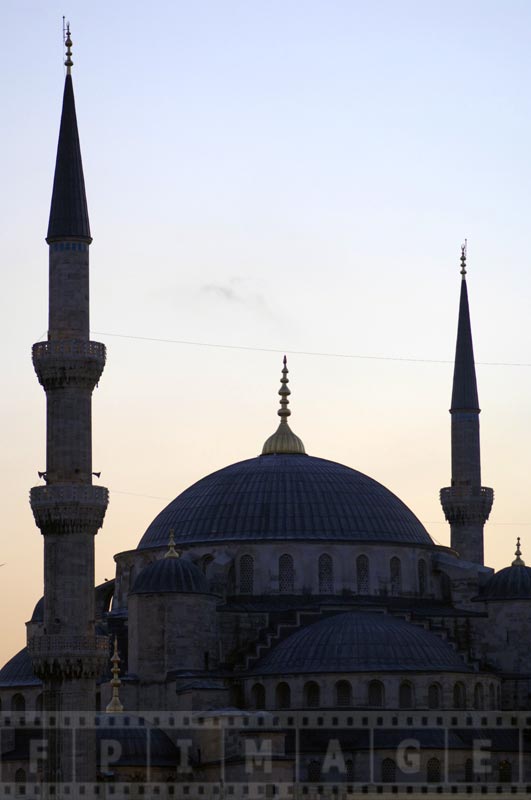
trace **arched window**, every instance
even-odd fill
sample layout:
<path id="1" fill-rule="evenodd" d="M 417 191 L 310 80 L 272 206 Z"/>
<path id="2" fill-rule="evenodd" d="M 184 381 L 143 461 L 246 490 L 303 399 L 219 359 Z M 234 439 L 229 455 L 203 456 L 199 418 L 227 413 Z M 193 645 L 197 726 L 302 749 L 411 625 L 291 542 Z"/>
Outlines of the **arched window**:
<path id="1" fill-rule="evenodd" d="M 418 588 L 420 596 L 424 596 L 426 593 L 427 575 L 426 562 L 421 558 L 418 563 Z"/>
<path id="2" fill-rule="evenodd" d="M 337 682 L 335 687 L 336 691 L 336 706 L 352 706 L 352 690 L 350 682 L 346 680 L 341 680 Z"/>
<path id="3" fill-rule="evenodd" d="M 134 565 L 130 565 L 132 566 L 129 568 L 128 577 L 128 593 L 132 592 L 135 579 L 136 575 L 136 570 Z"/>
<path id="4" fill-rule="evenodd" d="M 290 594 L 294 592 L 294 565 L 292 556 L 288 554 L 282 554 L 279 559 L 279 591 L 282 593 L 286 593 Z"/>
<path id="5" fill-rule="evenodd" d="M 366 595 L 370 593 L 370 585 L 369 562 L 368 557 L 365 555 L 358 556 L 356 561 L 357 583 L 357 590 L 359 595 Z"/>
<path id="6" fill-rule="evenodd" d="M 19 784 L 16 789 L 16 796 L 24 796 L 26 792 L 25 788 L 22 784 L 26 784 L 26 774 L 24 769 L 20 768 L 15 771 L 15 783 Z"/>
<path id="7" fill-rule="evenodd" d="M 307 776 L 308 782 L 319 782 L 321 779 L 321 766 L 320 762 L 313 758 L 308 764 L 307 771 Z"/>
<path id="8" fill-rule="evenodd" d="M 476 683 L 474 690 L 474 708 L 477 710 L 484 710 L 484 689 L 482 683 Z"/>
<path id="9" fill-rule="evenodd" d="M 42 712 L 43 710 L 43 694 L 39 693 L 36 698 L 36 704 L 35 702 L 36 711 L 38 712 Z"/>
<path id="10" fill-rule="evenodd" d="M 251 702 L 254 709 L 261 710 L 265 710 L 265 689 L 263 685 L 259 683 L 253 685 L 251 692 Z"/>
<path id="11" fill-rule="evenodd" d="M 320 703 L 320 689 L 317 683 L 312 680 L 304 685 L 303 696 L 304 694 L 304 703 L 306 707 L 313 708 L 319 707 Z"/>
<path id="12" fill-rule="evenodd" d="M 276 690 L 276 707 L 279 709 L 289 709 L 291 704 L 291 693 L 289 685 L 285 682 L 282 682 L 277 685 Z"/>
<path id="13" fill-rule="evenodd" d="M 439 684 L 435 683 L 429 686 L 428 691 L 428 707 L 431 709 L 437 709 L 441 707 L 441 688 Z"/>
<path id="14" fill-rule="evenodd" d="M 207 554 L 209 555 L 204 556 L 201 561 L 201 567 L 204 575 L 205 574 L 206 575 L 209 566 L 212 562 L 214 560 L 214 556 L 211 555 L 211 554 Z"/>
<path id="15" fill-rule="evenodd" d="M 254 588 L 254 560 L 252 556 L 248 555 L 242 555 L 239 562 L 240 580 L 240 594 L 253 594 Z"/>
<path id="16" fill-rule="evenodd" d="M 228 597 L 235 594 L 236 581 L 235 580 L 235 569 L 234 564 L 231 564 L 227 574 L 227 585 L 226 590 Z"/>
<path id="17" fill-rule="evenodd" d="M 491 710 L 494 710 L 496 707 L 495 686 L 491 683 L 489 686 L 489 706 Z"/>
<path id="18" fill-rule="evenodd" d="M 25 700 L 23 694 L 18 693 L 13 695 L 11 701 L 11 712 L 24 712 L 26 707 Z"/>
<path id="19" fill-rule="evenodd" d="M 391 594 L 395 595 L 400 594 L 402 581 L 401 574 L 401 563 L 399 558 L 393 557 L 390 561 L 390 576 Z"/>
<path id="20" fill-rule="evenodd" d="M 433 757 L 428 760 L 427 765 L 427 782 L 432 783 L 441 783 L 441 763 L 438 758 Z"/>
<path id="21" fill-rule="evenodd" d="M 384 689 L 384 685 L 379 680 L 374 680 L 369 683 L 368 690 L 368 705 L 371 707 L 380 708 L 384 707 L 385 700 Z"/>
<path id="22" fill-rule="evenodd" d="M 509 783 L 512 782 L 512 764 L 507 760 L 502 760 L 498 766 L 498 779 L 500 783 L 503 782 Z"/>
<path id="23" fill-rule="evenodd" d="M 385 758 L 382 762 L 381 767 L 381 781 L 387 783 L 396 783 L 396 764 L 394 760 L 389 758 Z"/>
<path id="24" fill-rule="evenodd" d="M 466 709 L 466 690 L 464 684 L 459 682 L 454 685 L 453 696 L 453 702 L 454 708 L 459 709 Z"/>
<path id="25" fill-rule="evenodd" d="M 414 704 L 414 696 L 413 687 L 411 683 L 407 681 L 405 681 L 400 684 L 399 691 L 399 707 L 402 709 L 413 708 Z"/>
<path id="26" fill-rule="evenodd" d="M 322 594 L 331 594 L 334 590 L 333 567 L 333 562 L 331 556 L 327 554 L 323 554 L 319 557 L 318 564 L 318 571 L 319 593 Z"/>
<path id="27" fill-rule="evenodd" d="M 355 779 L 355 775 L 354 762 L 352 758 L 346 759 L 346 778 L 348 782 L 353 782 Z"/>
<path id="28" fill-rule="evenodd" d="M 473 782 L 474 778 L 473 759 L 467 759 L 465 763 L 465 782 Z"/>

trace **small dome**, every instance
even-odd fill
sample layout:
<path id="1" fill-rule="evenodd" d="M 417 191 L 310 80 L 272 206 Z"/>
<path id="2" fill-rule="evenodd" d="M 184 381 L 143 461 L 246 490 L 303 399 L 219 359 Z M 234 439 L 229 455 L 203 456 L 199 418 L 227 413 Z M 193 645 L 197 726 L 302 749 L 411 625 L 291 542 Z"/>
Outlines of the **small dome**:
<path id="1" fill-rule="evenodd" d="M 149 725 L 142 720 L 126 713 L 115 715 L 97 715 L 97 741 L 117 741 L 119 745 L 119 755 L 116 761 L 113 761 L 111 766 L 137 766 L 144 767 L 148 762 L 153 766 L 164 766 L 171 767 L 179 763 L 180 756 L 179 751 L 167 735 L 160 729 Z M 100 746 L 97 752 L 101 752 Z"/>
<path id="2" fill-rule="evenodd" d="M 403 672 L 416 670 L 432 672 L 436 671 L 467 672 L 471 670 L 451 646 L 433 633 L 390 615 L 359 612 L 349 612 L 329 617 L 301 629 L 279 644 L 253 667 L 253 673 L 262 675 L 271 674 L 326 673 L 381 671 Z"/>
<path id="3" fill-rule="evenodd" d="M 40 685 L 41 681 L 34 675 L 31 658 L 27 648 L 25 647 L 9 660 L 0 670 L 0 687 L 14 686 Z"/>
<path id="4" fill-rule="evenodd" d="M 176 557 L 157 559 L 144 568 L 137 577 L 133 585 L 132 594 L 170 593 L 197 593 L 206 594 L 210 593 L 208 582 L 199 568 L 189 560 Z"/>
<path id="5" fill-rule="evenodd" d="M 531 600 L 531 568 L 522 564 L 517 564 L 505 568 L 491 576 L 485 585 L 478 599 L 495 600 Z"/>

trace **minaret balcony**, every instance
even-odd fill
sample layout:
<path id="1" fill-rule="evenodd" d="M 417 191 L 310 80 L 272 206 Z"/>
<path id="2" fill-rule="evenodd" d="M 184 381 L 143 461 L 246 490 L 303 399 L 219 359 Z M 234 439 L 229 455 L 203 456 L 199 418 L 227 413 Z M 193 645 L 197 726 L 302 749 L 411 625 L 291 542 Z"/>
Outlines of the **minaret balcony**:
<path id="1" fill-rule="evenodd" d="M 93 389 L 100 379 L 106 360 L 106 348 L 102 343 L 90 341 L 76 340 L 52 340 L 34 344 L 32 350 L 33 363 L 39 381 L 45 390 L 60 388 L 66 386 L 78 386 L 84 388 Z"/>
<path id="2" fill-rule="evenodd" d="M 494 501 L 494 492 L 492 488 L 486 487 L 476 487 L 455 485 L 451 487 L 446 487 L 440 490 L 440 501 L 447 521 L 451 524 L 468 524 L 475 523 L 484 524 L 488 518 Z"/>
<path id="3" fill-rule="evenodd" d="M 99 677 L 109 659 L 109 639 L 105 636 L 75 636 L 58 634 L 52 635 L 42 634 L 32 637 L 28 642 L 28 651 L 32 660 L 35 673 L 42 679 L 54 677 L 61 678 Z"/>
<path id="4" fill-rule="evenodd" d="M 30 502 L 36 523 L 43 535 L 51 534 L 90 533 L 94 534 L 102 526 L 109 498 L 109 491 L 104 487 L 85 484 L 55 484 L 31 488 L 30 494 Z"/>

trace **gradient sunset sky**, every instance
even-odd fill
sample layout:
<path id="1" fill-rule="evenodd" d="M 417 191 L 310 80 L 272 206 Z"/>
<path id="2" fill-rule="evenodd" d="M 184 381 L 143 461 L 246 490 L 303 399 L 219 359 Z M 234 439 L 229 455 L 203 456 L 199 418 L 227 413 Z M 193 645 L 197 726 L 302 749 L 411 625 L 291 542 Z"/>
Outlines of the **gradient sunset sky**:
<path id="1" fill-rule="evenodd" d="M 73 43 L 73 76 L 92 232 L 91 261 L 91 337 L 108 346 L 108 363 L 94 398 L 94 468 L 112 494 L 105 525 L 96 538 L 98 582 L 114 576 L 113 554 L 135 547 L 152 518 L 183 489 L 210 471 L 258 454 L 265 439 L 275 428 L 282 354 L 289 355 L 292 426 L 311 454 L 345 463 L 376 478 L 410 505 L 437 543 L 450 544 L 437 493 L 450 482 L 450 397 L 460 281 L 460 244 L 468 238 L 468 282 L 481 408 L 483 484 L 495 488 L 495 503 L 486 531 L 486 562 L 497 569 L 512 561 L 516 536 L 522 536 L 523 557 L 531 563 L 531 222 L 531 4 L 527 1 L 451 0 L 247 0 L 71 2 L 4 0 L 1 31 L 2 97 L 2 194 L 3 291 L 0 296 L 2 355 L 2 528 L 0 554 L 1 664 L 25 644 L 24 624 L 42 593 L 42 538 L 33 521 L 27 495 L 45 466 L 45 397 L 31 366 L 30 349 L 47 331 L 47 227 L 63 87 L 62 14 L 70 18 Z"/>

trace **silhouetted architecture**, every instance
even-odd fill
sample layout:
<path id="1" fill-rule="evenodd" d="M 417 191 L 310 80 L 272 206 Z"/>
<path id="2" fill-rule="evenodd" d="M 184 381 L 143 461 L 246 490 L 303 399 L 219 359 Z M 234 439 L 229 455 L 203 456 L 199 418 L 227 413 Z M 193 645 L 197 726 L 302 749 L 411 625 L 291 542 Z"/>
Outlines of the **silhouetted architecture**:
<path id="1" fill-rule="evenodd" d="M 50 254 L 50 321 L 47 341 L 33 345 L 33 362 L 47 399 L 47 460 L 43 485 L 31 489 L 31 505 L 44 541 L 44 597 L 37 602 L 28 625 L 28 645 L 0 670 L 0 769 L 13 797 L 32 782 L 44 782 L 49 797 L 110 796 L 116 787 L 80 792 L 73 782 L 121 784 L 124 797 L 169 796 L 179 782 L 179 796 L 218 798 L 241 794 L 250 781 L 262 781 L 269 798 L 289 783 L 293 796 L 328 796 L 328 784 L 350 784 L 350 793 L 381 793 L 393 783 L 407 784 L 407 794 L 429 794 L 437 783 L 452 782 L 452 793 L 479 793 L 487 783 L 525 782 L 531 774 L 531 748 L 519 755 L 519 715 L 531 712 L 531 569 L 524 564 L 519 540 L 513 564 L 497 573 L 483 564 L 483 531 L 493 500 L 492 490 L 481 486 L 479 411 L 463 249 L 461 292 L 451 410 L 452 482 L 440 495 L 451 529 L 451 548 L 436 544 L 413 512 L 387 488 L 358 470 L 312 455 L 288 424 L 290 390 L 286 357 L 281 370 L 279 425 L 262 447 L 251 442 L 251 457 L 203 477 L 166 505 L 131 549 L 117 554 L 115 579 L 94 588 L 94 537 L 103 522 L 109 496 L 105 488 L 92 485 L 91 398 L 105 364 L 105 347 L 89 338 L 89 248 L 91 240 L 71 76 L 71 40 L 67 34 L 67 71 L 48 235 Z M 399 757 L 403 741 L 418 741 L 419 755 L 415 779 Z M 490 773 L 478 771 L 473 741 L 490 741 Z M 250 770 L 248 756 L 267 741 L 268 766 Z M 49 750 L 39 761 L 32 756 L 32 737 L 41 736 L 43 722 Z M 330 759 L 330 742 L 342 750 L 342 759 Z M 75 719 L 76 739 L 69 736 Z"/>

